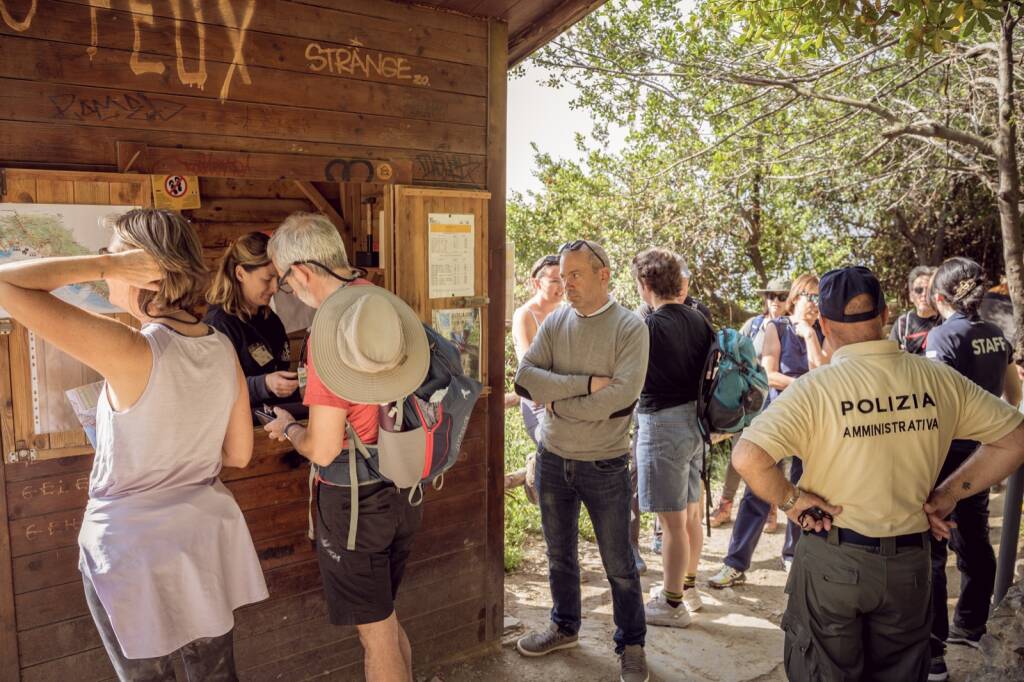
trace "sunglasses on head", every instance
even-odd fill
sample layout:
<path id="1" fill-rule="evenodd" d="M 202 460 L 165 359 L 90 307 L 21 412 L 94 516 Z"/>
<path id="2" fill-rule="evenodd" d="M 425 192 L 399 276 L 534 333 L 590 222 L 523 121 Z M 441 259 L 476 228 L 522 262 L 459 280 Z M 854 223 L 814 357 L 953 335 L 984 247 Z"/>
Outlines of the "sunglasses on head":
<path id="1" fill-rule="evenodd" d="M 592 252 L 593 254 L 604 267 L 609 267 L 609 265 L 604 259 L 590 244 L 587 240 L 574 240 L 576 241 L 567 242 L 560 247 L 558 251 L 559 255 L 565 251 L 577 251 L 584 246 Z"/>
<path id="2" fill-rule="evenodd" d="M 554 265 L 559 265 L 559 260 L 557 256 L 550 255 L 543 258 L 543 259 L 531 273 L 531 278 L 536 279 L 539 272 L 545 268 Z"/>

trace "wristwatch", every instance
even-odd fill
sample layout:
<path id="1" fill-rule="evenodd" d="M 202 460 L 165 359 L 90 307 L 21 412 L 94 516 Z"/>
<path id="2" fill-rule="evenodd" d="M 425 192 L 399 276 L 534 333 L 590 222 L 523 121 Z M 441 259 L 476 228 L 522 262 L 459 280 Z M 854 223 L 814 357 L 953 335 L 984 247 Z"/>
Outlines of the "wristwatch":
<path id="1" fill-rule="evenodd" d="M 777 508 L 785 513 L 792 509 L 799 498 L 802 490 L 797 486 L 793 486 L 793 490 L 789 497 Z"/>

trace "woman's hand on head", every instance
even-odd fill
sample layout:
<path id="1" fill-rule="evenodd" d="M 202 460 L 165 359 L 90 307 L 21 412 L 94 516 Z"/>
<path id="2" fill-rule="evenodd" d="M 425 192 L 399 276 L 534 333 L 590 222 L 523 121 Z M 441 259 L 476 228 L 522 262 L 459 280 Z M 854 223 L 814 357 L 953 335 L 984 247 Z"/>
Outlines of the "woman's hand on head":
<path id="1" fill-rule="evenodd" d="M 118 280 L 136 288 L 154 291 L 159 290 L 159 283 L 164 277 L 164 273 L 152 256 L 142 249 L 134 249 L 113 254 L 108 256 L 112 265 L 105 274 L 106 278 Z"/>

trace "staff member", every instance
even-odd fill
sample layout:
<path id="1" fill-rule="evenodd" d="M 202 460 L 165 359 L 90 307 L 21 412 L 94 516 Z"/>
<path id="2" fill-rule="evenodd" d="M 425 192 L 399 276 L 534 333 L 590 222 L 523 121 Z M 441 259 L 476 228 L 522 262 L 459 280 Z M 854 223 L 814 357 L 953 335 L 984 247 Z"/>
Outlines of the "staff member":
<path id="1" fill-rule="evenodd" d="M 268 306 L 277 288 L 277 273 L 267 253 L 268 236 L 255 231 L 241 237 L 229 246 L 218 263 L 207 299 L 211 305 L 204 319 L 205 323 L 225 334 L 235 348 L 248 384 L 250 405 L 254 407 L 299 401 L 297 374 L 290 371 L 290 351 L 286 331 L 280 319 Z"/>
<path id="2" fill-rule="evenodd" d="M 954 438 L 1003 443 L 1019 427 L 1024 416 L 947 366 L 901 351 L 895 342 L 881 339 L 888 314 L 879 282 L 867 268 L 853 267 L 829 272 L 820 281 L 821 326 L 832 353 L 831 363 L 796 380 L 744 431 L 733 453 L 733 463 L 758 496 L 774 502 L 804 529 L 786 589 L 789 599 L 782 623 L 785 634 L 785 666 L 789 680 L 926 680 L 929 671 L 930 595 L 930 553 L 926 544 L 929 521 L 922 508 Z M 774 463 L 795 451 L 805 462 L 799 488 L 787 481 Z M 835 517 L 835 522 L 806 513 L 815 507 Z"/>
<path id="3" fill-rule="evenodd" d="M 967 258 L 958 257 L 946 260 L 937 270 L 931 285 L 935 306 L 945 322 L 928 333 L 926 357 L 948 365 L 993 395 L 1002 396 L 1012 405 L 1019 405 L 1021 394 L 1020 380 L 1012 360 L 1012 348 L 997 325 L 979 319 L 979 308 L 986 291 L 985 273 L 979 264 Z M 931 653 L 933 658 L 930 679 L 940 681 L 947 678 L 944 660 L 945 642 L 976 646 L 985 631 L 995 581 L 996 559 L 989 537 L 989 492 L 986 487 L 958 501 L 952 517 L 957 525 L 948 544 L 957 555 L 961 578 L 960 594 L 951 627 L 948 619 L 946 571 L 947 541 L 935 539 L 931 541 L 933 610 Z M 950 448 L 938 479 L 943 480 L 965 462 L 979 445 L 975 440 L 954 440 Z"/>

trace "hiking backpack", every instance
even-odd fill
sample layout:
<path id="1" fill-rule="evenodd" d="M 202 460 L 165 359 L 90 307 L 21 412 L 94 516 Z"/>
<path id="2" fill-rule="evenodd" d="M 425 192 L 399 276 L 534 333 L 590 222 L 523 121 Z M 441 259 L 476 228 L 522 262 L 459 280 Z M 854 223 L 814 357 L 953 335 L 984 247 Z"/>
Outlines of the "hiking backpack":
<path id="1" fill-rule="evenodd" d="M 463 438 L 476 402 L 482 390 L 481 384 L 463 373 L 460 356 L 457 348 L 428 325 L 424 325 L 429 344 L 430 362 L 426 378 L 413 394 L 380 407 L 378 443 L 372 446 L 362 443 L 351 424 L 347 425 L 348 447 L 330 465 L 323 467 L 311 464 L 309 484 L 311 503 L 314 481 L 318 478 L 327 485 L 352 488 L 352 500 L 346 549 L 355 550 L 359 500 L 358 487 L 384 481 L 393 482 L 398 489 L 409 489 L 409 502 L 416 506 L 423 500 L 423 484 L 428 482 L 439 491 L 443 485 L 443 474 L 457 462 Z M 310 504 L 309 537 L 313 540 L 314 530 Z"/>
<path id="2" fill-rule="evenodd" d="M 766 372 L 759 363 L 751 338 L 733 329 L 723 328 L 716 333 L 706 358 L 698 394 L 698 423 L 706 443 L 711 444 L 711 433 L 736 433 L 746 428 L 765 406 L 769 389 Z"/>

